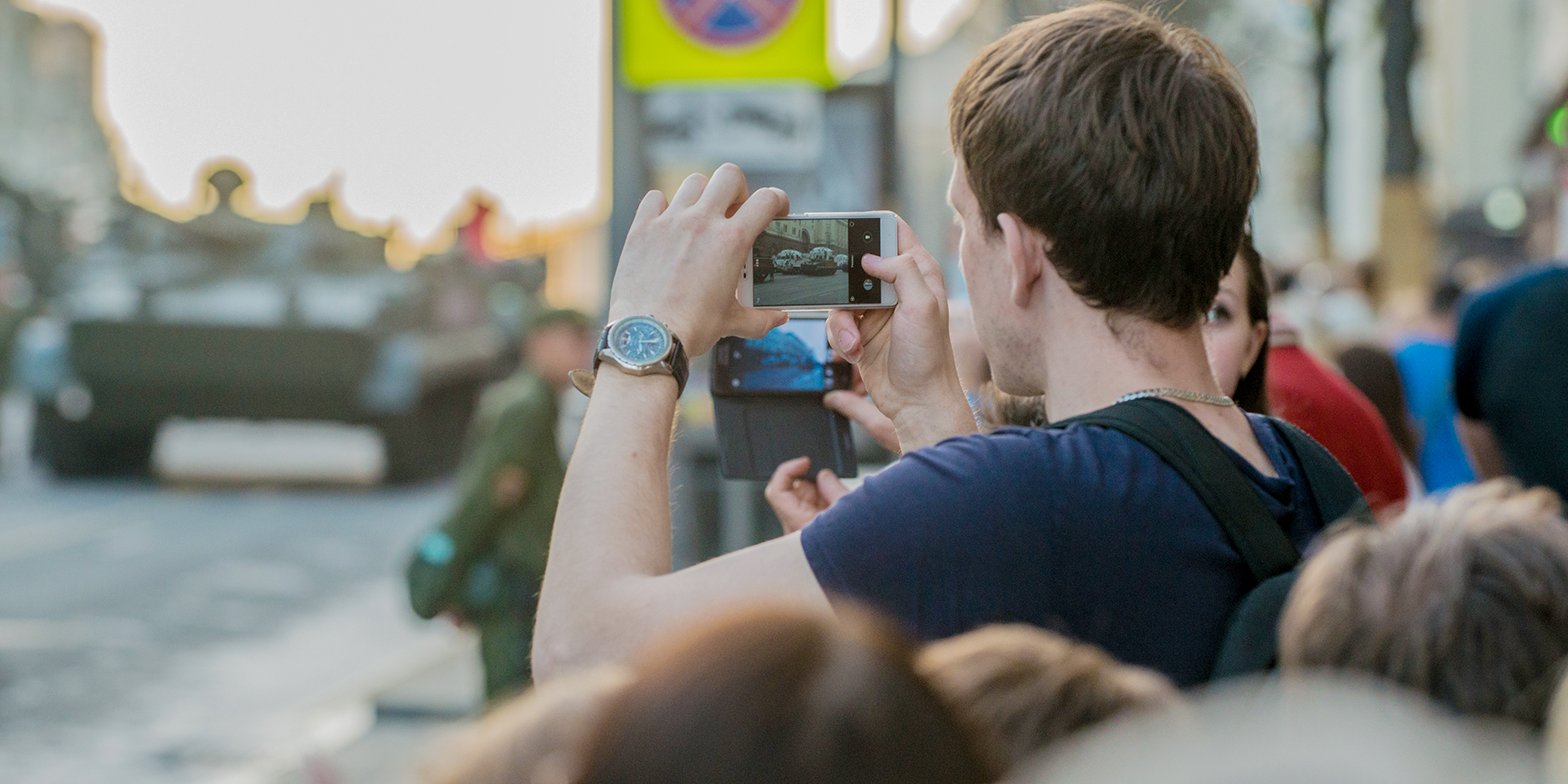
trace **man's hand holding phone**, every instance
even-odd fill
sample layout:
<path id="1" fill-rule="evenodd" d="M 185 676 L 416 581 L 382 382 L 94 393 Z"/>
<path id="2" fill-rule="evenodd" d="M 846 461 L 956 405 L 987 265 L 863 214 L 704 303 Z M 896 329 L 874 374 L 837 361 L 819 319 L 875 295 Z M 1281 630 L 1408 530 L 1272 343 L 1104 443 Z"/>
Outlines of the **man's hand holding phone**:
<path id="1" fill-rule="evenodd" d="M 788 197 L 777 188 L 763 188 L 751 193 L 741 170 L 733 164 L 724 164 L 709 178 L 698 173 L 688 177 L 668 200 L 660 191 L 650 191 L 638 206 L 612 283 L 609 317 L 612 321 L 634 315 L 649 315 L 664 322 L 693 356 L 708 352 L 720 337 L 728 335 L 758 338 L 788 319 L 783 312 L 742 306 L 735 297 L 741 271 L 735 260 L 745 258 L 754 242 L 772 220 L 788 213 Z"/>
<path id="2" fill-rule="evenodd" d="M 907 452 L 936 443 L 948 437 L 976 432 L 976 426 L 960 384 L 949 335 L 946 292 L 940 265 L 919 242 L 905 221 L 898 219 L 899 254 L 883 258 L 867 256 L 862 265 L 869 274 L 894 286 L 899 304 L 890 310 L 835 310 L 828 320 L 829 340 L 841 355 L 858 366 L 872 400 L 895 425 L 902 451 Z"/>

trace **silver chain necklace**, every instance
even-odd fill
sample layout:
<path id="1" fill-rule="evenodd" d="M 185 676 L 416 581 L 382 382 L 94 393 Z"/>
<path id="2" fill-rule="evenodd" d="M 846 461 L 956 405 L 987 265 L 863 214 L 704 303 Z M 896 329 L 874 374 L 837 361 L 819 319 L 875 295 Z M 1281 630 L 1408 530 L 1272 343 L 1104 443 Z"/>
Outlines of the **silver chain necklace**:
<path id="1" fill-rule="evenodd" d="M 1178 388 L 1163 387 L 1140 390 L 1122 396 L 1117 399 L 1115 403 L 1123 403 L 1146 398 L 1172 398 L 1189 402 L 1224 407 L 1235 406 L 1234 400 L 1227 396 L 1194 391 Z"/>

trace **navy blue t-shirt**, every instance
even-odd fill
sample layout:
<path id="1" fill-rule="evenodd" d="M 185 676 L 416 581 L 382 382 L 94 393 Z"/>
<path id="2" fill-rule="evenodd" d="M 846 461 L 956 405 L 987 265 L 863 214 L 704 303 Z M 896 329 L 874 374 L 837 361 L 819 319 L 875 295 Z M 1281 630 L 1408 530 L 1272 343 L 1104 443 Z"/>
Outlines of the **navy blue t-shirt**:
<path id="1" fill-rule="evenodd" d="M 1179 474 L 1146 446 L 1116 430 L 1081 423 L 1062 430 L 1007 428 L 988 435 L 963 436 L 909 454 L 850 493 L 803 530 L 802 545 L 817 580 L 829 595 L 861 601 L 899 618 L 921 639 L 939 639 L 992 623 L 1025 622 L 1100 646 L 1123 661 L 1161 671 L 1182 687 L 1207 680 L 1230 615 L 1256 581 L 1216 519 Z M 1252 416 L 1253 429 L 1279 476 L 1267 477 L 1229 450 L 1296 547 L 1304 550 L 1323 525 L 1298 461 L 1270 421 Z"/>

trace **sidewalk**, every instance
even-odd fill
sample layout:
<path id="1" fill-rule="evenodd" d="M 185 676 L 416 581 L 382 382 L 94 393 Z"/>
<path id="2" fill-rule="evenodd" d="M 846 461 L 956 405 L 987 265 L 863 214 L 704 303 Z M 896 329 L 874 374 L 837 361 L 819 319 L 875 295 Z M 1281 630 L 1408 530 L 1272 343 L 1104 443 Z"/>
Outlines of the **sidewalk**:
<path id="1" fill-rule="evenodd" d="M 314 758 L 277 780 L 278 784 L 419 784 L 421 764 L 436 757 L 442 747 L 478 713 L 483 701 L 480 685 L 483 680 L 473 639 L 449 649 L 444 655 L 392 681 L 369 697 L 372 724 L 364 734 L 347 745 Z"/>

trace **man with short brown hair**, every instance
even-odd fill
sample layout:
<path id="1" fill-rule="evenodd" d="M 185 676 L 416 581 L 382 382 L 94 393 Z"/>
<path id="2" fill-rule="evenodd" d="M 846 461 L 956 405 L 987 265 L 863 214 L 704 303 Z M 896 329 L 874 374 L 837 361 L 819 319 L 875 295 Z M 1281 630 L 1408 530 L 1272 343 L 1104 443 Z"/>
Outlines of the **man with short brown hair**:
<path id="1" fill-rule="evenodd" d="M 988 237 L 1004 233 L 998 216 L 1008 215 L 1049 238 L 1051 264 L 1076 293 L 1097 307 L 1180 329 L 1199 321 L 1237 251 L 1257 179 L 1257 137 L 1241 83 L 1224 56 L 1201 35 L 1116 4 L 1096 4 L 1022 23 L 982 53 L 962 76 L 950 99 L 950 139 Z M 1132 259 L 1143 262 L 1136 271 L 1125 267 Z"/>
<path id="2" fill-rule="evenodd" d="M 1183 686 L 1208 680 L 1230 616 L 1257 580 L 1214 516 L 1177 471 L 1143 443 L 1110 428 L 1084 424 L 1052 430 L 1007 429 L 979 436 L 955 369 L 941 269 L 906 226 L 901 225 L 898 256 L 864 258 L 864 270 L 894 287 L 899 304 L 890 311 L 836 311 L 828 321 L 833 346 L 860 367 L 875 405 L 893 422 L 904 457 L 825 509 L 826 493 L 806 493 L 822 511 L 801 531 L 677 572 L 670 573 L 669 423 L 681 385 L 680 352 L 666 348 L 670 369 L 605 361 L 563 491 L 540 612 L 535 658 L 540 671 L 623 657 L 659 630 L 737 601 L 783 599 L 828 609 L 830 596 L 860 600 L 892 614 L 925 640 L 946 637 L 989 623 L 1028 622 L 1096 644 L 1124 661 L 1158 670 Z M 1245 415 L 1220 393 L 1207 361 L 1200 321 L 1237 249 L 1257 174 L 1256 132 L 1235 72 L 1201 36 L 1115 3 L 1097 3 L 1022 23 L 979 55 L 953 93 L 952 114 L 956 163 L 949 196 L 962 224 L 960 256 L 978 334 L 1003 392 L 1044 396 L 1052 422 L 1103 409 L 1124 400 L 1158 397 L 1177 405 L 1219 443 L 1291 545 L 1300 548 L 1323 526 L 1301 464 L 1274 423 Z M 670 198 L 650 192 L 639 207 L 612 285 L 610 319 L 638 324 L 640 339 L 704 354 L 724 334 L 758 337 L 783 321 L 784 314 L 742 307 L 735 299 L 740 257 L 789 202 L 776 188 L 751 193 L 739 168 L 726 164 L 711 177 L 691 175 Z"/>

